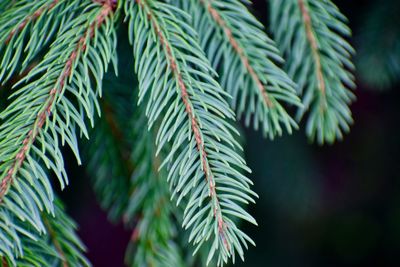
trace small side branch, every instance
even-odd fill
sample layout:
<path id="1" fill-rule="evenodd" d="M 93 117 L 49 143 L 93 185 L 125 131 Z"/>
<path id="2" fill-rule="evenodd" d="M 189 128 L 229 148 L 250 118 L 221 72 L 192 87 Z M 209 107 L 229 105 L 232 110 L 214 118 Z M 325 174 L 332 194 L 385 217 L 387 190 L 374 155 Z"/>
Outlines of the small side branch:
<path id="1" fill-rule="evenodd" d="M 16 155 L 10 167 L 6 173 L 6 175 L 0 184 L 0 203 L 1 203 L 13 179 L 21 167 L 30 149 L 51 113 L 56 98 L 63 89 L 65 84 L 72 72 L 72 68 L 79 54 L 84 52 L 87 47 L 87 41 L 91 39 L 94 36 L 96 28 L 100 27 L 105 20 L 113 11 L 115 7 L 111 0 L 109 1 L 105 1 L 101 10 L 94 21 L 90 25 L 84 35 L 80 38 L 74 51 L 70 55 L 66 62 L 63 70 L 57 80 L 57 84 L 50 90 L 48 98 L 45 101 L 41 110 L 38 114 L 30 130 L 22 142 L 22 146 Z"/>
<path id="2" fill-rule="evenodd" d="M 148 18 L 152 24 L 153 29 L 157 35 L 164 50 L 172 72 L 176 79 L 181 92 L 181 96 L 186 112 L 191 123 L 191 128 L 193 132 L 197 148 L 200 154 L 202 168 L 208 185 L 209 186 L 210 198 L 214 200 L 214 205 L 213 209 L 214 215 L 218 223 L 218 231 L 221 239 L 228 250 L 231 249 L 226 237 L 226 233 L 227 227 L 222 215 L 221 209 L 218 197 L 217 197 L 213 175 L 208 164 L 207 154 L 202 137 L 200 127 L 191 105 L 191 100 L 187 90 L 187 86 L 177 66 L 177 62 L 173 55 L 172 48 L 166 39 L 164 34 L 153 14 L 149 9 L 145 0 L 135 0 L 146 13 Z"/>
<path id="3" fill-rule="evenodd" d="M 48 4 L 41 7 L 32 14 L 28 16 L 19 24 L 12 30 L 11 31 L 6 39 L 5 43 L 8 44 L 10 41 L 17 33 L 22 31 L 26 26 L 26 25 L 40 17 L 44 12 L 49 11 L 55 6 L 58 4 L 59 0 L 54 0 L 54 1 Z"/>
<path id="4" fill-rule="evenodd" d="M 199 0 L 203 4 L 214 20 L 221 28 L 228 39 L 229 42 L 234 50 L 238 55 L 242 63 L 246 69 L 256 85 L 259 90 L 260 94 L 261 94 L 266 105 L 271 108 L 274 106 L 268 94 L 264 85 L 252 66 L 242 47 L 233 35 L 232 31 L 216 9 L 212 5 L 208 0 Z"/>

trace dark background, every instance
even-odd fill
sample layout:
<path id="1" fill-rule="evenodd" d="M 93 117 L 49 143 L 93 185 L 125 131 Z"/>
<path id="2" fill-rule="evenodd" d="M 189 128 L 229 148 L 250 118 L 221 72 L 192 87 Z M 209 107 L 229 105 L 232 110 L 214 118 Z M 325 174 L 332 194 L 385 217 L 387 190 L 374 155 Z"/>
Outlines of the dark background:
<path id="1" fill-rule="evenodd" d="M 244 225 L 245 230 L 257 242 L 257 247 L 249 250 L 246 256 L 246 262 L 238 266 L 400 266 L 400 171 L 397 156 L 400 151 L 398 102 L 400 98 L 399 84 L 383 91 L 358 81 L 357 100 L 352 106 L 355 123 L 350 132 L 342 142 L 322 147 L 308 142 L 303 131 L 271 141 L 263 139 L 260 133 L 249 130 L 245 130 L 246 142 L 246 156 L 248 163 L 253 170 L 251 177 L 255 183 L 255 189 L 260 196 L 257 205 L 250 207 L 250 213 L 256 217 L 260 227 Z M 88 248 L 88 257 L 96 267 L 123 266 L 124 251 L 131 234 L 120 225 L 112 225 L 107 220 L 107 216 L 97 205 L 87 176 L 83 167 L 76 167 L 74 159 L 67 162 L 71 184 L 63 194 L 69 211 L 80 226 L 79 233 Z M 355 37 L 350 41 L 357 49 L 359 32 L 371 6 L 378 1 L 343 1 L 334 1 L 348 18 Z M 255 13 L 264 24 L 268 26 L 268 10 L 264 0 L 253 1 Z M 388 1 L 379 1 L 383 5 Z"/>

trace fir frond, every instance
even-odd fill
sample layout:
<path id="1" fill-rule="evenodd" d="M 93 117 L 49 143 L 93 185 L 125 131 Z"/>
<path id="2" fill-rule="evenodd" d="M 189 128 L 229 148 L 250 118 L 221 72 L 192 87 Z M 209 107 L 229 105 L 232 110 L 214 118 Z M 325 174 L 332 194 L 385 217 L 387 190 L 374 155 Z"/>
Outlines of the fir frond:
<path id="1" fill-rule="evenodd" d="M 54 197 L 48 176 L 43 168 L 42 163 L 56 175 L 63 189 L 68 182 L 60 149 L 61 145 L 68 144 L 80 163 L 76 134 L 78 128 L 83 135 L 87 136 L 87 131 L 84 120 L 86 116 L 91 122 L 98 106 L 97 98 L 101 91 L 101 78 L 114 54 L 115 46 L 115 32 L 112 26 L 113 20 L 113 7 L 107 4 L 94 3 L 90 1 L 84 1 L 78 5 L 84 12 L 85 16 L 75 18 L 67 22 L 63 30 L 57 36 L 49 51 L 41 62 L 29 72 L 30 73 L 19 82 L 20 88 L 12 95 L 13 101 L 0 115 L 2 122 L 0 126 L 0 202 L 0 222 L 4 231 L 8 236 L 1 235 L 1 244 L 7 244 L 0 247 L 0 255 L 6 255 L 15 254 L 17 258 L 24 256 L 19 236 L 32 234 L 12 223 L 14 218 L 27 222 L 32 230 L 43 234 L 46 230 L 40 214 L 44 211 L 54 214 L 53 201 Z"/>
<path id="2" fill-rule="evenodd" d="M 132 104 L 136 100 L 131 93 L 132 89 L 113 80 L 112 82 L 105 81 L 105 86 L 113 90 L 105 90 L 101 105 L 103 109 L 103 116 L 96 122 L 96 126 L 91 133 L 91 139 L 85 145 L 88 162 L 88 172 L 94 175 L 94 186 L 99 199 L 103 206 L 107 210 L 113 220 L 122 220 L 128 228 L 134 228 L 133 233 L 126 252 L 126 266 L 167 266 L 174 267 L 185 266 L 182 262 L 180 251 L 175 242 L 178 226 L 173 217 L 173 208 L 169 200 L 170 196 L 168 184 L 166 180 L 167 174 L 164 170 L 158 171 L 159 159 L 155 157 L 155 137 L 152 131 L 143 131 L 147 126 L 147 119 L 142 108 L 138 107 L 132 108 Z M 118 103 L 118 105 L 111 105 L 111 103 Z"/>
<path id="3" fill-rule="evenodd" d="M 51 266 L 56 266 L 61 265 L 66 267 L 69 266 L 89 266 L 91 265 L 84 255 L 86 248 L 78 237 L 75 232 L 77 228 L 75 222 L 70 219 L 65 212 L 61 202 L 56 200 L 55 207 L 55 211 L 54 216 L 50 215 L 46 213 L 43 213 L 43 220 L 45 224 L 46 230 L 47 235 L 42 236 L 48 238 L 48 243 L 53 245 L 55 248 L 59 257 L 58 261 L 63 264 L 54 264 Z"/>
<path id="4" fill-rule="evenodd" d="M 300 106 L 300 101 L 296 94 L 294 84 L 284 71 L 277 66 L 283 62 L 275 43 L 265 33 L 262 26 L 241 1 L 237 0 L 229 0 L 225 1 L 217 0 L 172 0 L 191 15 L 195 29 L 199 34 L 201 46 L 204 50 L 214 69 L 218 70 L 221 86 L 232 96 L 231 105 L 236 111 L 239 117 L 245 117 L 246 125 L 252 124 L 255 129 L 261 128 L 264 135 L 272 139 L 277 135 L 282 135 L 284 129 L 291 133 L 293 128 L 297 128 L 297 125 L 282 105 L 283 103 Z"/>
<path id="5" fill-rule="evenodd" d="M 225 120 L 234 120 L 234 115 L 223 97 L 227 95 L 213 78 L 214 73 L 197 42 L 197 35 L 188 23 L 189 17 L 185 12 L 173 6 L 157 1 L 140 0 L 126 2 L 125 9 L 129 22 L 130 40 L 134 47 L 135 68 L 139 81 L 139 102 L 148 97 L 146 112 L 150 127 L 160 120 L 156 140 L 158 152 L 170 142 L 171 148 L 161 166 L 168 165 L 168 179 L 173 191 L 172 195 L 177 198 L 178 205 L 184 197 L 188 198 L 183 220 L 183 227 L 191 230 L 190 241 L 199 249 L 208 239 L 212 243 L 208 257 L 211 261 L 216 251 L 219 266 L 232 257 L 235 261 L 235 250 L 243 259 L 244 249 L 248 242 L 253 243 L 251 239 L 237 227 L 234 218 L 241 218 L 255 224 L 255 220 L 238 204 L 253 202 L 254 193 L 250 188 L 251 181 L 240 171 L 250 171 L 242 157 L 235 151 L 240 147 L 232 134 L 237 131 Z"/>
<path id="6" fill-rule="evenodd" d="M 23 72 L 32 60 L 52 38 L 57 32 L 63 23 L 69 19 L 79 1 L 53 0 L 39 0 L 37 1 L 23 0 L 17 2 L 6 9 L 0 17 L 0 23 L 1 27 L 0 34 L 0 83 L 6 81 L 14 74 L 16 70 Z"/>
<path id="7" fill-rule="evenodd" d="M 66 267 L 73 266 L 91 266 L 91 265 L 84 255 L 86 248 L 80 240 L 75 232 L 77 228 L 75 224 L 67 215 L 64 210 L 63 206 L 59 200 L 55 200 L 55 211 L 53 216 L 43 211 L 41 215 L 44 222 L 46 233 L 41 235 L 34 234 L 31 236 L 22 236 L 21 241 L 23 249 L 23 257 L 16 259 L 7 255 L 0 257 L 0 266 L 3 267 L 16 266 L 20 267 L 25 266 L 62 266 Z M 27 222 L 19 222 L 19 227 L 25 229 L 31 227 Z"/>
<path id="8" fill-rule="evenodd" d="M 115 81 L 111 84 L 105 80 L 105 87 L 113 88 L 114 92 L 110 93 L 105 92 L 102 100 L 100 104 L 102 111 L 102 116 L 95 121 L 96 126 L 89 132 L 90 139 L 83 143 L 83 148 L 84 160 L 88 174 L 92 177 L 93 185 L 95 191 L 98 199 L 103 209 L 107 211 L 110 219 L 115 222 L 121 220 L 129 200 L 130 182 L 130 178 L 135 164 L 131 162 L 130 157 L 132 146 L 132 141 L 127 136 L 127 131 L 132 129 L 125 124 L 130 120 L 132 112 L 130 107 L 134 101 L 130 96 L 123 91 L 119 92 L 119 88 L 125 86 Z M 125 105 L 127 101 L 131 105 Z M 118 103 L 117 105 L 112 103 Z"/>
<path id="9" fill-rule="evenodd" d="M 156 157 L 155 137 L 154 130 L 146 131 L 142 131 L 146 128 L 147 120 L 144 110 L 139 107 L 136 107 L 133 118 L 134 122 L 132 130 L 133 149 L 131 159 L 137 166 L 131 177 L 132 188 L 124 216 L 125 222 L 131 225 L 135 223 L 135 227 L 132 236 L 126 255 L 126 261 L 129 266 L 181 267 L 185 266 L 182 259 L 181 250 L 176 244 L 177 230 L 178 225 L 173 216 L 179 209 L 173 209 L 170 199 L 171 196 L 166 178 L 168 174 L 164 169 L 158 170 L 161 164 L 160 155 Z"/>
<path id="10" fill-rule="evenodd" d="M 332 143 L 336 139 L 341 139 L 344 132 L 349 132 L 349 125 L 353 122 L 349 105 L 354 99 L 354 95 L 350 89 L 355 87 L 352 73 L 353 65 L 349 58 L 355 52 L 345 39 L 352 34 L 346 24 L 346 19 L 332 2 L 328 0 L 273 0 L 269 1 L 271 9 L 271 27 L 275 35 L 278 46 L 283 50 L 287 59 L 286 68 L 289 74 L 298 85 L 299 91 L 303 96 L 304 107 L 298 111 L 298 119 L 308 112 L 306 131 L 311 140 L 316 139 L 320 144 L 325 142 Z"/>

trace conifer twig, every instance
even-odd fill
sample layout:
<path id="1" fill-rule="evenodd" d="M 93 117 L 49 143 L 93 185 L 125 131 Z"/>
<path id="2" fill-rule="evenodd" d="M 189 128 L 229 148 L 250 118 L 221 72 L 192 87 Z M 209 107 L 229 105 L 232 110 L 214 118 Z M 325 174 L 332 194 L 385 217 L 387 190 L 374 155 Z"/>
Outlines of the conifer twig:
<path id="1" fill-rule="evenodd" d="M 248 58 L 245 54 L 243 49 L 236 39 L 233 35 L 232 31 L 226 23 L 219 13 L 217 9 L 213 8 L 209 0 L 199 0 L 206 8 L 216 22 L 222 29 L 229 41 L 233 48 L 237 53 L 241 60 L 243 64 L 253 79 L 262 96 L 265 103 L 269 108 L 273 108 L 273 104 L 270 99 L 264 85 L 252 66 Z"/>
<path id="2" fill-rule="evenodd" d="M 46 120 L 51 116 L 53 105 L 56 98 L 63 90 L 66 82 L 70 77 L 73 65 L 80 54 L 85 52 L 88 40 L 93 37 L 96 28 L 100 27 L 107 16 L 109 16 L 115 7 L 112 3 L 113 1 L 109 0 L 104 2 L 101 11 L 96 18 L 94 22 L 92 22 L 86 32 L 79 40 L 74 51 L 70 55 L 68 59 L 65 63 L 65 66 L 58 79 L 57 78 L 57 83 L 49 93 L 49 95 L 42 108 L 26 137 L 22 142 L 22 146 L 14 158 L 13 162 L 9 168 L 5 177 L 1 182 L 0 187 L 0 204 L 3 198 L 12 182 L 12 180 L 22 165 L 23 162 L 32 145 L 35 141 Z"/>
<path id="3" fill-rule="evenodd" d="M 177 67 L 177 63 L 173 55 L 173 51 L 164 35 L 163 31 L 158 24 L 151 11 L 146 4 L 146 0 L 136 0 L 139 5 L 144 9 L 147 14 L 147 17 L 154 27 L 154 30 L 157 34 L 161 44 L 164 48 L 171 70 L 177 80 L 178 85 L 181 90 L 181 96 L 188 118 L 191 122 L 191 126 L 196 143 L 197 149 L 200 154 L 202 169 L 209 187 L 209 195 L 214 204 L 214 216 L 218 222 L 218 231 L 221 238 L 228 251 L 231 251 L 230 246 L 226 239 L 226 224 L 222 216 L 219 200 L 215 190 L 215 182 L 213 178 L 213 175 L 208 164 L 207 153 L 204 146 L 204 141 L 201 137 L 205 135 L 201 131 L 199 124 L 193 111 L 190 97 L 187 91 L 187 86 L 182 77 L 182 76 Z"/>

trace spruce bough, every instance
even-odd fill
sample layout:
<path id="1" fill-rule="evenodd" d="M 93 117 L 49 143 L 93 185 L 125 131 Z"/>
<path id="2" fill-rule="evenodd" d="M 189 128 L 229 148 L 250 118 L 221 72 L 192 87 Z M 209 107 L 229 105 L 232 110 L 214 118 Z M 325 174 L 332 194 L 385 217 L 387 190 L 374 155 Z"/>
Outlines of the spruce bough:
<path id="1" fill-rule="evenodd" d="M 245 123 L 271 139 L 298 128 L 298 120 L 292 118 L 288 109 L 298 109 L 299 119 L 308 113 L 307 132 L 310 138 L 322 142 L 332 142 L 348 130 L 351 119 L 349 105 L 354 97 L 350 90 L 353 86 L 351 55 L 354 49 L 344 40 L 349 34 L 344 17 L 330 1 L 298 0 L 271 0 L 271 29 L 277 41 L 277 45 L 248 9 L 250 2 L 237 0 L 22 0 L 0 2 L 0 82 L 9 99 L 2 99 L 0 123 L 0 266 L 91 266 L 84 255 L 85 247 L 75 233 L 76 226 L 66 214 L 52 187 L 52 177 L 56 177 L 62 189 L 70 182 L 64 167 L 63 148 L 66 144 L 76 157 L 78 164 L 84 164 L 92 177 L 93 187 L 103 208 L 107 210 L 112 221 L 121 221 L 132 230 L 132 237 L 126 253 L 126 265 L 131 266 L 187 266 L 198 262 L 221 266 L 238 258 L 245 259 L 245 251 L 254 241 L 238 227 L 241 220 L 257 225 L 256 221 L 245 209 L 259 196 L 251 189 L 250 170 L 243 158 L 236 120 L 243 118 Z M 118 55 L 128 52 L 133 56 L 133 67 L 120 69 Z M 119 35 L 127 34 L 131 46 L 127 49 Z M 188 249 L 184 244 L 188 242 L 194 245 Z M 107 71 L 111 64 L 115 74 Z"/>

